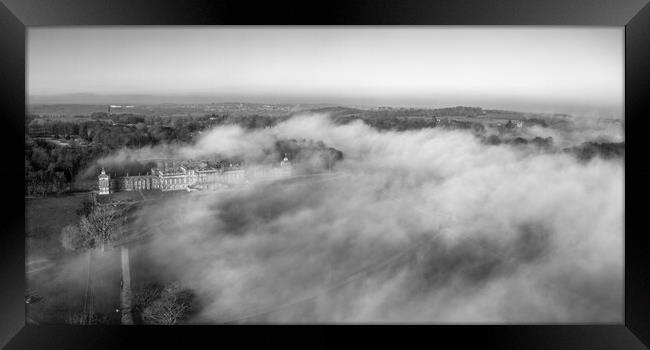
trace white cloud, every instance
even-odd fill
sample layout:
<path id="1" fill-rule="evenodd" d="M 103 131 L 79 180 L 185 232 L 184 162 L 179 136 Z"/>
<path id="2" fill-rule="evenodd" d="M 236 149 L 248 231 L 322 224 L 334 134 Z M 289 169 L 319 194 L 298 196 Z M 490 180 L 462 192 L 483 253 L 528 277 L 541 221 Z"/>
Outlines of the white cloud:
<path id="1" fill-rule="evenodd" d="M 530 322 L 621 322 L 623 313 L 623 163 L 619 160 L 595 160 L 580 163 L 567 154 L 544 153 L 508 146 L 486 146 L 468 132 L 427 129 L 403 132 L 377 131 L 360 122 L 334 126 L 325 115 L 301 115 L 268 129 L 247 132 L 236 127 L 217 128 L 180 154 L 203 154 L 214 152 L 243 156 L 255 156 L 277 138 L 315 139 L 344 152 L 345 158 L 336 168 L 344 177 L 259 186 L 230 193 L 207 192 L 195 193 L 146 207 L 140 214 L 139 225 L 160 225 L 161 233 L 146 249 L 162 270 L 196 290 L 203 308 L 192 322 L 217 323 L 253 315 L 242 322 L 467 322 L 471 323 Z"/>

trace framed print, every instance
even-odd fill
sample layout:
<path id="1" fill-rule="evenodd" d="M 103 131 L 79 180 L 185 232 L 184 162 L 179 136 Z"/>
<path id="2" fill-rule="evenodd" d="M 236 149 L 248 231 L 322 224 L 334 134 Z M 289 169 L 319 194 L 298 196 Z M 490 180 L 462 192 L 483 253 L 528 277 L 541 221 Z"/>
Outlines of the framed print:
<path id="1" fill-rule="evenodd" d="M 416 2 L 323 4 L 315 13 L 303 5 L 260 4 L 252 14 L 249 7 L 229 1 L 190 5 L 171 2 L 78 2 L 4 1 L 2 8 L 2 82 L 4 86 L 6 219 L 1 266 L 6 271 L 1 344 L 9 349 L 127 347 L 149 346 L 196 347 L 200 341 L 233 340 L 254 346 L 291 343 L 333 347 L 345 337 L 357 345 L 415 346 L 422 342 L 451 342 L 455 347 L 641 349 L 650 345 L 647 252 L 643 217 L 647 185 L 643 151 L 647 120 L 650 7 L 643 1 L 554 2 L 476 1 L 441 5 Z"/>

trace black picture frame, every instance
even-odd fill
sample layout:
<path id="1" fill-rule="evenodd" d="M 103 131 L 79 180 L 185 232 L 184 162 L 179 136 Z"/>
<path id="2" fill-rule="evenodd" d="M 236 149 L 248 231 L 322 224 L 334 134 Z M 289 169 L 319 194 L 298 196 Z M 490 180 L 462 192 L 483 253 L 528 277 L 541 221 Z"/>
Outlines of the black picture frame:
<path id="1" fill-rule="evenodd" d="M 650 265 L 645 226 L 649 172 L 644 169 L 644 134 L 648 132 L 650 93 L 650 7 L 645 0 L 498 0 L 464 0 L 437 2 L 372 0 L 349 2 L 256 3 L 229 1 L 68 0 L 64 1 L 32 0 L 0 0 L 0 77 L 3 123 L 3 154 L 2 179 L 3 189 L 2 232 L 0 236 L 0 344 L 8 349 L 93 348 L 130 348 L 139 343 L 152 347 L 194 348 L 204 341 L 209 347 L 226 346 L 228 340 L 235 346 L 297 345 L 301 347 L 353 345 L 368 347 L 374 345 L 407 347 L 414 346 L 438 347 L 446 342 L 455 348 L 471 347 L 510 349 L 640 349 L 650 346 Z M 18 145 L 24 144 L 26 49 L 26 26 L 121 25 L 212 25 L 234 24 L 439 25 L 544 25 L 625 26 L 625 138 L 627 143 L 625 162 L 625 312 L 623 324 L 549 325 L 522 325 L 396 326 L 388 328 L 380 325 L 338 326 L 192 326 L 184 327 L 36 326 L 26 325 L 24 297 L 25 284 L 24 191 L 18 184 L 24 182 L 23 161 Z"/>

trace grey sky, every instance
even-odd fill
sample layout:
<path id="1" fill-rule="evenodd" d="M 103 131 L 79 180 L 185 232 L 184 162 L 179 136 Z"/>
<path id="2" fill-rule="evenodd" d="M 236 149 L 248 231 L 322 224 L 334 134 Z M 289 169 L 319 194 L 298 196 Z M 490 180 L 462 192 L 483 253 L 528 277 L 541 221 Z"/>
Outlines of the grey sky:
<path id="1" fill-rule="evenodd" d="M 279 100 L 290 102 L 411 105 L 415 106 L 468 105 L 514 108 L 604 110 L 620 114 L 623 103 L 623 27 L 280 27 L 87 27 L 53 28 L 43 27 L 28 29 L 28 93 L 31 99 L 36 96 L 87 93 L 95 94 L 192 95 L 244 100 Z"/>

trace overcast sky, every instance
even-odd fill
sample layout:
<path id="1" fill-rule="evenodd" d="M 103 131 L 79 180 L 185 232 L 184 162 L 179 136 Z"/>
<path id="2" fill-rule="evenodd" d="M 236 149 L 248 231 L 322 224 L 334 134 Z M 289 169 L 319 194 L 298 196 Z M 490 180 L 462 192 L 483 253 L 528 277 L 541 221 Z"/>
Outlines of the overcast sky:
<path id="1" fill-rule="evenodd" d="M 230 100 L 258 102 L 321 103 L 422 106 L 479 105 L 484 107 L 547 110 L 607 111 L 619 115 L 623 105 L 624 59 L 623 27 L 296 27 L 275 28 L 271 27 L 90 27 L 56 28 L 28 28 L 28 93 L 31 101 L 53 95 L 89 93 L 103 95 L 201 96 L 215 101 Z M 68 96 L 66 102 L 88 103 L 78 96 Z"/>

